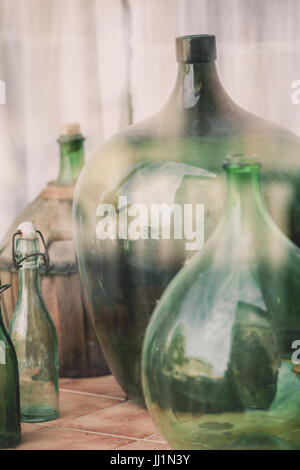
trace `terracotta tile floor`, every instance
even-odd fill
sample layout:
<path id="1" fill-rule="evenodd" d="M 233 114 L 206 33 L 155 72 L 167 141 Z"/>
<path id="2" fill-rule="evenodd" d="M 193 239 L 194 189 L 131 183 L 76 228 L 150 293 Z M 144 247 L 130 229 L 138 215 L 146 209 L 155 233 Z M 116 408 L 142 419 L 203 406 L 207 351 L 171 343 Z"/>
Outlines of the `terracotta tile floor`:
<path id="1" fill-rule="evenodd" d="M 130 450 L 150 450 L 171 449 L 158 433 L 148 412 L 131 401 L 126 401 L 124 393 L 112 376 L 106 376 L 84 379 L 60 379 L 60 416 L 57 420 L 36 424 L 22 423 L 22 443 L 16 448 L 22 450 L 53 449 L 68 450 L 99 450 L 103 449 Z"/>

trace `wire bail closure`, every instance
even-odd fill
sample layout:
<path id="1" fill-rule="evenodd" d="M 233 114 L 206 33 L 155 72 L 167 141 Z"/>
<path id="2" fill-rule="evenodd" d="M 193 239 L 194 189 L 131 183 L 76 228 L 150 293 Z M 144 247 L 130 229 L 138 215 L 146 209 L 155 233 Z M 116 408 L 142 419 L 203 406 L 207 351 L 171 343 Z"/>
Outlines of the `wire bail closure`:
<path id="1" fill-rule="evenodd" d="M 36 230 L 40 237 L 45 251 L 44 253 L 40 252 L 31 254 L 24 257 L 20 260 L 17 259 L 17 256 L 15 250 L 15 239 L 17 235 L 21 235 L 22 234 L 21 230 L 19 230 L 13 234 L 12 243 L 12 257 L 15 268 L 18 270 L 22 267 L 21 263 L 25 260 L 31 257 L 41 256 L 43 259 L 43 265 L 48 266 L 49 266 L 49 256 L 48 249 L 45 242 L 44 238 L 42 234 L 39 230 Z"/>
<path id="2" fill-rule="evenodd" d="M 0 288 L 0 295 L 6 290 L 11 287 L 11 284 L 3 284 L 5 285 L 1 285 Z"/>

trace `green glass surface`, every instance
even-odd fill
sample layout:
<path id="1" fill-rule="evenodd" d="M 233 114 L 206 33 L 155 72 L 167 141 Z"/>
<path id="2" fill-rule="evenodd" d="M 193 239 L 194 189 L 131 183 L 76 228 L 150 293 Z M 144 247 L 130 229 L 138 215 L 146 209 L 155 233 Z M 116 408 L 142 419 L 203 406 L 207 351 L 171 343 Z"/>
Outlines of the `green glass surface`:
<path id="1" fill-rule="evenodd" d="M 15 447 L 21 442 L 20 404 L 18 370 L 18 365 L 14 347 L 6 329 L 3 320 L 1 310 L 0 311 L 0 449 Z M 0 294 L 10 286 L 8 285 L 0 286 Z"/>
<path id="2" fill-rule="evenodd" d="M 300 360 L 300 319 L 299 310 L 300 250 L 284 236 L 268 215 L 260 190 L 259 165 L 256 160 L 238 155 L 228 159 L 224 165 L 227 175 L 228 193 L 224 216 L 203 250 L 194 256 L 172 281 L 159 302 L 147 330 L 143 351 L 143 384 L 147 405 L 159 430 L 174 449 L 300 449 Z"/>
<path id="3" fill-rule="evenodd" d="M 21 409 L 21 420 L 25 422 L 39 422 L 53 420 L 59 416 L 58 385 L 58 353 L 56 329 L 45 304 L 40 287 L 40 277 L 38 263 L 40 259 L 37 255 L 22 261 L 19 271 L 19 290 L 17 304 L 14 311 L 9 331 L 17 355 L 19 370 Z M 16 251 L 19 261 L 28 255 L 39 252 L 39 242 L 37 238 L 30 240 L 17 238 Z"/>
<path id="4" fill-rule="evenodd" d="M 146 205 L 179 203 L 183 209 L 184 204 L 204 204 L 204 238 L 206 243 L 223 214 L 226 192 L 221 166 L 226 154 L 241 153 L 262 155 L 263 163 L 262 173 L 263 191 L 269 212 L 276 223 L 287 236 L 300 246 L 300 205 L 299 162 L 300 140 L 294 134 L 247 112 L 235 104 L 221 85 L 214 61 L 189 64 L 180 64 L 175 88 L 164 108 L 151 118 L 129 127 L 108 141 L 88 162 L 82 172 L 77 184 L 74 201 L 75 237 L 77 257 L 81 276 L 95 329 L 107 362 L 112 372 L 128 396 L 143 403 L 140 366 L 142 346 L 145 330 L 158 300 L 172 279 L 185 263 L 197 250 L 189 251 L 185 249 L 186 239 L 175 239 L 172 230 L 170 239 L 162 239 L 163 223 L 159 228 L 160 234 L 159 239 L 122 239 L 118 236 L 114 239 L 98 240 L 96 233 L 99 218 L 96 213 L 100 203 L 112 203 L 118 215 L 123 212 L 119 204 L 119 196 L 127 196 L 129 210 L 134 203 Z"/>
<path id="5" fill-rule="evenodd" d="M 60 185 L 68 185 L 73 184 L 76 182 L 84 164 L 84 149 L 83 145 L 84 139 L 80 133 L 76 135 L 64 136 L 60 136 L 58 141 L 60 146 L 60 165 L 59 174 L 56 183 Z"/>

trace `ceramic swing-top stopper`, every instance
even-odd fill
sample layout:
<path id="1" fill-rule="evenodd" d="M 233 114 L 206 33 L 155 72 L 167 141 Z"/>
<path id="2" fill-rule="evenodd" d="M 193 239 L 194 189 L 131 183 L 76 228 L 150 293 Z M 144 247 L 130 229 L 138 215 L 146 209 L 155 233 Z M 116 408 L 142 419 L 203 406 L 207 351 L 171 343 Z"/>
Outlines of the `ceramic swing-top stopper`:
<path id="1" fill-rule="evenodd" d="M 33 223 L 29 221 L 26 221 L 18 225 L 17 230 L 19 233 L 20 231 L 20 236 L 25 239 L 29 239 L 31 240 L 36 238 L 37 236 L 36 228 L 34 224 Z"/>

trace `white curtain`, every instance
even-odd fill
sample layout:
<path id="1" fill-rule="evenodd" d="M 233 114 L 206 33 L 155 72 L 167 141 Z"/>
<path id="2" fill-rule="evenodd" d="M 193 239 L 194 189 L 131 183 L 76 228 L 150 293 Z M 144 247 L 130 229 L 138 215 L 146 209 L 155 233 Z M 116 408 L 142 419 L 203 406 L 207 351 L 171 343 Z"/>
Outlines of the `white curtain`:
<path id="1" fill-rule="evenodd" d="M 174 38 L 182 34 L 216 33 L 218 44 L 218 65 L 220 76 L 226 89 L 236 102 L 250 111 L 274 121 L 300 134 L 300 107 L 291 103 L 291 83 L 300 78 L 300 0 L 0 0 L 0 80 L 6 81 L 6 105 L 0 105 L 0 237 L 6 230 L 8 225 L 24 205 L 34 198 L 48 181 L 56 177 L 59 162 L 57 140 L 60 123 L 79 121 L 86 138 L 86 159 L 108 137 L 129 123 L 149 116 L 163 105 L 174 85 L 177 66 L 175 61 Z"/>
<path id="2" fill-rule="evenodd" d="M 64 122 L 81 122 L 83 134 L 87 137 L 86 144 L 87 155 L 107 137 L 129 123 L 123 110 L 127 92 L 124 30 L 122 3 L 118 0 L 0 0 L 0 79 L 6 82 L 6 105 L 0 105 L 0 232 L 2 236 L 8 224 L 26 203 L 34 198 L 48 181 L 56 177 L 59 163 L 57 138 L 60 124 Z"/>

